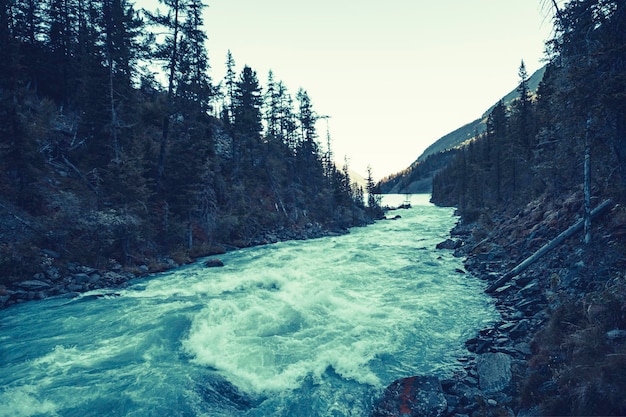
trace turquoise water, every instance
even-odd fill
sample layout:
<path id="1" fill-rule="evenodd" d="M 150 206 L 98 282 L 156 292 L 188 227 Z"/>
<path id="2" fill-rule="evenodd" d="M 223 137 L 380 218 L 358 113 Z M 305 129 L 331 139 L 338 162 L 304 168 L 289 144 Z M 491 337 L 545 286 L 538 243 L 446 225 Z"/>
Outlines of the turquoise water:
<path id="1" fill-rule="evenodd" d="M 451 210 L 428 204 L 428 196 L 412 196 L 413 209 L 389 213 L 403 218 L 353 230 L 344 236 L 280 243 L 233 252 L 220 256 L 226 267 L 208 269 L 198 263 L 134 282 L 129 288 L 113 293 L 103 290 L 87 293 L 76 299 L 50 299 L 14 306 L 0 312 L 0 416 L 365 416 L 382 390 L 395 379 L 419 373 L 449 374 L 457 366 L 455 358 L 465 353 L 463 342 L 496 318 L 495 309 L 483 292 L 482 282 L 454 271 L 463 264 L 448 251 L 436 251 L 435 244 L 445 239 L 456 222 Z"/>

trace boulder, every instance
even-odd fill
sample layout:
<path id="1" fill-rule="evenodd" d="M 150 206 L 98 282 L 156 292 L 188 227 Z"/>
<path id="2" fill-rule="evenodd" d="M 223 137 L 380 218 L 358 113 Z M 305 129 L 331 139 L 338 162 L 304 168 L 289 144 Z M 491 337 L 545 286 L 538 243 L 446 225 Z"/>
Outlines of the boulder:
<path id="1" fill-rule="evenodd" d="M 89 275 L 89 280 L 87 281 L 91 284 L 94 284 L 101 280 L 102 276 L 96 273 L 92 273 L 94 274 Z"/>
<path id="2" fill-rule="evenodd" d="M 76 283 L 83 283 L 81 284 L 88 283 L 90 280 L 90 276 L 84 273 L 76 273 L 78 274 L 74 274 L 74 279 Z"/>
<path id="3" fill-rule="evenodd" d="M 24 281 L 19 283 L 18 286 L 27 290 L 33 291 L 48 288 L 51 286 L 49 283 L 43 281 L 37 280 L 27 280 L 29 281 Z"/>
<path id="4" fill-rule="evenodd" d="M 210 259 L 205 262 L 205 266 L 210 268 L 213 267 L 223 267 L 224 265 L 223 261 L 222 261 L 219 259 Z"/>
<path id="5" fill-rule="evenodd" d="M 612 340 L 625 339 L 626 337 L 626 330 L 616 329 L 615 329 L 608 331 L 606 334 L 607 339 Z"/>
<path id="6" fill-rule="evenodd" d="M 510 355 L 500 352 L 495 353 L 485 353 L 480 355 L 477 359 L 476 366 L 479 378 L 479 386 L 482 391 L 488 394 L 500 391 L 507 387 L 511 380 L 512 375 L 511 370 L 511 365 L 512 361 Z"/>
<path id="7" fill-rule="evenodd" d="M 371 417 L 441 417 L 446 413 L 448 405 L 440 382 L 438 378 L 433 376 L 414 376 L 395 381 L 388 387 L 385 390 L 382 397 L 372 411 Z"/>
<path id="8" fill-rule="evenodd" d="M 456 249 L 460 248 L 463 244 L 464 243 L 460 240 L 446 239 L 445 241 L 441 242 L 436 245 L 436 249 Z"/>
<path id="9" fill-rule="evenodd" d="M 522 319 L 524 320 L 519 321 L 510 331 L 509 333 L 511 338 L 516 339 L 518 339 L 529 334 L 531 327 L 530 320 L 526 319 Z"/>

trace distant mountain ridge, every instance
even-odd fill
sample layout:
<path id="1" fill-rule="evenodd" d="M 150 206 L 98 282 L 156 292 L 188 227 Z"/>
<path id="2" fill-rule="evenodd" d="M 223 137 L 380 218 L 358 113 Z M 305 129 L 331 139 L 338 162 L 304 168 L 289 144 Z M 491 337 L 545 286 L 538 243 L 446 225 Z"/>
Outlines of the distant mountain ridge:
<path id="1" fill-rule="evenodd" d="M 413 164 L 424 161 L 428 156 L 457 147 L 474 138 L 476 134 L 480 134 L 485 131 L 487 119 L 490 113 L 497 103 L 495 103 L 482 114 L 480 118 L 464 125 L 440 138 L 426 149 Z M 532 74 L 528 81 L 528 86 L 531 92 L 535 94 L 547 68 L 544 66 Z M 501 99 L 508 108 L 515 99 L 520 98 L 517 89 L 514 89 Z"/>
<path id="2" fill-rule="evenodd" d="M 464 125 L 440 138 L 426 149 L 409 167 L 380 181 L 379 186 L 382 193 L 396 194 L 409 193 L 430 193 L 432 189 L 432 180 L 434 175 L 449 163 L 462 145 L 467 143 L 479 135 L 485 132 L 488 117 L 494 107 L 501 100 L 497 101 L 477 119 Z M 532 95 L 536 93 L 547 68 L 544 66 L 532 74 L 528 81 L 528 87 Z M 509 107 L 520 96 L 516 88 L 501 98 L 505 106 Z"/>

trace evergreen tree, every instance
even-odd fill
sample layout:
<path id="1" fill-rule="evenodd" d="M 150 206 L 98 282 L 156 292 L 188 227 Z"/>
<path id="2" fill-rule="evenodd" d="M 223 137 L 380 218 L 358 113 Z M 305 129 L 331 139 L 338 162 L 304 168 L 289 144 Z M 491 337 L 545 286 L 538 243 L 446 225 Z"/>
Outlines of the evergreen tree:
<path id="1" fill-rule="evenodd" d="M 78 51 L 76 47 L 77 41 L 76 29 L 79 27 L 78 18 L 85 20 L 85 13 L 82 9 L 83 2 L 79 0 L 78 5 L 72 0 L 49 0 L 46 25 L 47 31 L 47 48 L 49 52 L 48 59 L 44 64 L 47 69 L 47 77 L 41 81 L 46 94 L 58 101 L 65 104 L 69 102 L 72 90 L 71 86 L 76 82 L 76 63 L 73 58 Z"/>
<path id="2" fill-rule="evenodd" d="M 297 93 L 296 98 L 299 103 L 299 109 L 298 118 L 300 125 L 301 132 L 300 133 L 301 142 L 313 142 L 317 137 L 316 129 L 315 126 L 317 119 L 312 106 L 311 100 L 306 90 L 300 88 Z"/>
<path id="3" fill-rule="evenodd" d="M 162 129 L 157 166 L 157 176 L 156 181 L 157 189 L 161 188 L 161 183 L 163 178 L 166 160 L 167 147 L 170 133 L 170 118 L 175 112 L 175 99 L 181 55 L 180 46 L 180 38 L 183 15 L 187 10 L 187 2 L 184 0 L 158 0 L 169 8 L 167 15 L 147 13 L 150 23 L 163 27 L 168 31 L 163 43 L 158 44 L 154 52 L 154 57 L 164 62 L 163 69 L 168 72 L 167 93 L 167 109 L 163 119 Z"/>
<path id="4" fill-rule="evenodd" d="M 280 137 L 279 130 L 279 119 L 280 106 L 279 98 L 280 100 L 279 92 L 277 89 L 277 84 L 274 79 L 273 71 L 271 69 L 268 74 L 267 87 L 264 96 L 265 107 L 266 137 L 270 140 Z"/>
<path id="5" fill-rule="evenodd" d="M 368 196 L 367 210 L 373 218 L 377 219 L 383 217 L 383 212 L 382 208 L 380 204 L 381 200 L 381 197 L 376 185 L 375 181 L 373 180 L 372 169 L 370 165 L 367 168 L 366 189 Z"/>
<path id="6" fill-rule="evenodd" d="M 226 68 L 225 83 L 226 91 L 225 96 L 227 101 L 224 106 L 224 113 L 222 118 L 227 125 L 233 124 L 233 120 L 235 96 L 236 76 L 235 67 L 235 62 L 230 49 L 227 53 Z"/>
<path id="7" fill-rule="evenodd" d="M 283 141 L 293 153 L 295 153 L 298 141 L 297 138 L 297 125 L 296 116 L 294 110 L 294 103 L 291 95 L 282 81 L 277 84 L 276 90 L 278 106 L 278 120 L 280 135 Z"/>
<path id="8" fill-rule="evenodd" d="M 181 28 L 179 76 L 177 83 L 177 95 L 185 101 L 186 105 L 191 105 L 198 108 L 202 112 L 208 112 L 210 108 L 210 102 L 213 94 L 210 79 L 208 75 L 209 66 L 208 57 L 205 45 L 207 38 L 206 33 L 202 30 L 203 22 L 202 13 L 205 6 L 201 0 L 190 0 L 187 9 L 187 16 Z"/>
<path id="9" fill-rule="evenodd" d="M 233 110 L 234 112 L 234 129 L 235 133 L 259 142 L 261 136 L 262 128 L 262 117 L 261 108 L 262 104 L 261 89 L 256 72 L 246 65 L 241 73 L 238 81 L 235 86 Z"/>
<path id="10" fill-rule="evenodd" d="M 0 4 L 0 72 L 3 76 L 0 79 L 0 86 L 3 90 L 6 89 L 14 90 L 16 86 L 16 80 L 18 68 L 18 46 L 13 33 L 14 24 L 12 20 L 13 11 L 11 7 L 12 3 L 8 1 L 2 1 Z"/>
<path id="11" fill-rule="evenodd" d="M 134 113 L 129 111 L 134 104 L 130 98 L 132 94 L 132 81 L 137 63 L 142 56 L 142 52 L 138 39 L 143 28 L 143 21 L 138 18 L 133 7 L 124 0 L 104 0 L 102 17 L 104 52 L 104 59 L 108 74 L 108 104 L 110 116 L 108 127 L 113 153 L 113 160 L 118 162 L 124 145 L 121 141 L 120 135 L 123 130 L 132 124 L 129 120 L 124 122 L 124 116 L 129 117 Z"/>
<path id="12" fill-rule="evenodd" d="M 506 143 L 505 143 L 507 132 L 507 120 L 506 107 L 501 99 L 489 115 L 487 120 L 486 139 L 488 143 L 488 148 L 490 153 L 489 158 L 491 162 L 491 182 L 495 188 L 494 193 L 495 203 L 498 204 L 502 201 L 502 184 L 503 162 L 503 156 Z"/>

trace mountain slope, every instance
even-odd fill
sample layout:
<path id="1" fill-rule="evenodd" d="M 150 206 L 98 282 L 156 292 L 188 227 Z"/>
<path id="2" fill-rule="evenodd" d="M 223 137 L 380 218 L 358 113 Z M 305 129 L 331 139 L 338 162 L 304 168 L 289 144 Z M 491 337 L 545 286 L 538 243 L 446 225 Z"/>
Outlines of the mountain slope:
<path id="1" fill-rule="evenodd" d="M 477 119 L 447 134 L 428 147 L 418 158 L 416 162 L 424 161 L 428 156 L 440 152 L 459 146 L 465 142 L 474 138 L 476 134 L 480 134 L 485 131 L 487 119 L 490 113 L 497 103 L 495 103 Z M 528 81 L 528 86 L 533 95 L 537 90 L 539 84 L 543 78 L 546 68 L 544 66 L 531 75 Z M 519 93 L 514 89 L 502 98 L 503 103 L 508 107 L 513 101 L 519 97 Z"/>
<path id="2" fill-rule="evenodd" d="M 435 174 L 449 163 L 457 152 L 459 147 L 485 132 L 487 120 L 489 115 L 497 103 L 495 103 L 478 118 L 464 125 L 442 137 L 431 145 L 408 167 L 402 171 L 383 179 L 379 184 L 381 192 L 393 194 L 412 193 L 430 193 L 432 189 L 432 180 Z M 546 70 L 545 66 L 533 73 L 528 80 L 528 87 L 531 93 L 535 94 L 544 76 Z M 518 90 L 514 89 L 501 98 L 502 102 L 508 107 L 519 97 Z"/>

